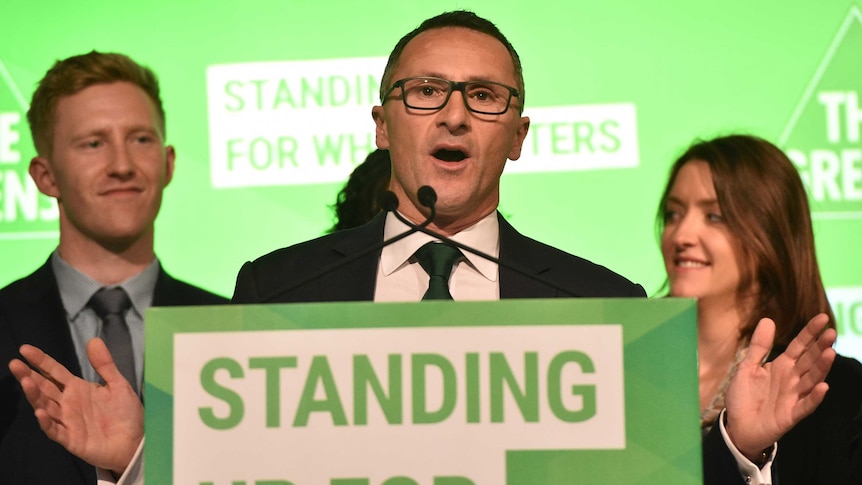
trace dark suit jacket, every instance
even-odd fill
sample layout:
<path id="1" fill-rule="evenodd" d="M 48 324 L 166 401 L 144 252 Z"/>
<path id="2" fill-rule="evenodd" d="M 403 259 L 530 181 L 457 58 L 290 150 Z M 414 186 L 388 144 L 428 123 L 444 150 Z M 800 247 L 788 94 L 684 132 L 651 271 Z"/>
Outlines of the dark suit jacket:
<path id="1" fill-rule="evenodd" d="M 333 233 L 314 240 L 277 250 L 243 266 L 238 275 L 233 303 L 373 301 L 386 213 L 382 213 L 367 224 L 354 229 Z M 500 260 L 504 263 L 500 268 L 499 279 L 501 298 L 546 298 L 576 296 L 581 297 L 646 297 L 644 288 L 605 268 L 521 235 L 498 214 L 500 237 Z M 536 277 L 538 281 L 505 267 L 514 266 Z M 333 265 L 339 266 L 315 278 L 323 269 Z M 543 280 L 568 291 L 562 291 L 542 282 Z"/>
<path id="2" fill-rule="evenodd" d="M 81 371 L 55 277 L 49 261 L 34 273 L 0 290 L 0 484 L 7 485 L 27 484 L 34 485 L 82 484 L 91 485 L 96 483 L 95 468 L 72 455 L 45 435 L 39 427 L 32 408 L 24 396 L 18 383 L 8 368 L 8 361 L 19 356 L 18 349 L 24 343 L 35 345 L 53 357 L 76 375 L 81 376 Z M 160 268 L 153 296 L 152 306 L 205 305 L 225 304 L 226 299 L 173 278 Z"/>
<path id="3" fill-rule="evenodd" d="M 773 464 L 773 485 L 837 485 L 862 484 L 862 391 L 862 365 L 857 360 L 838 356 L 826 380 L 831 385 L 821 406 L 778 441 L 778 453 Z M 734 459 L 723 443 L 718 427 L 714 426 L 704 441 L 704 453 L 717 459 L 705 463 L 704 475 L 715 483 L 730 484 L 744 484 L 738 473 L 733 473 Z"/>

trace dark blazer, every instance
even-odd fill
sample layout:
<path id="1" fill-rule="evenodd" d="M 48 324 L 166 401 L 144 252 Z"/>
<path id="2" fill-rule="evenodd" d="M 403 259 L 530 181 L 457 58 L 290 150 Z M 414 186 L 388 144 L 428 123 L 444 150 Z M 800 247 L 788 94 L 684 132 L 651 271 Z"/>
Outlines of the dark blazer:
<path id="1" fill-rule="evenodd" d="M 96 483 L 95 468 L 69 453 L 43 433 L 18 383 L 8 368 L 8 362 L 19 356 L 18 349 L 24 343 L 35 345 L 50 355 L 76 375 L 81 376 L 81 371 L 50 260 L 32 274 L 0 290 L 0 483 L 7 485 L 27 484 L 32 485 L 82 484 L 91 485 Z M 160 268 L 153 296 L 152 306 L 213 305 L 228 303 L 226 299 L 173 278 Z"/>
<path id="2" fill-rule="evenodd" d="M 373 301 L 385 219 L 385 213 L 381 213 L 370 222 L 357 228 L 334 233 L 309 241 L 275 251 L 243 266 L 239 273 L 232 303 Z M 521 235 L 498 213 L 500 236 L 500 260 L 504 263 L 500 268 L 499 279 L 501 298 L 546 298 L 576 296 L 581 297 L 645 297 L 645 289 L 608 269 Z M 514 266 L 540 279 L 532 279 L 504 266 Z M 541 281 L 548 282 L 567 291 L 562 291 Z M 321 275 L 321 271 L 330 267 L 335 268 Z"/>
<path id="3" fill-rule="evenodd" d="M 825 380 L 830 387 L 821 405 L 778 441 L 778 453 L 773 464 L 773 485 L 809 485 L 820 484 L 837 485 L 862 484 L 862 400 L 862 365 L 854 359 L 838 356 Z M 717 459 L 705 463 L 704 470 L 705 476 L 715 483 L 740 484 L 745 483 L 730 465 L 735 463 L 733 457 L 724 445 L 718 427 L 714 426 L 704 441 L 704 453 Z"/>

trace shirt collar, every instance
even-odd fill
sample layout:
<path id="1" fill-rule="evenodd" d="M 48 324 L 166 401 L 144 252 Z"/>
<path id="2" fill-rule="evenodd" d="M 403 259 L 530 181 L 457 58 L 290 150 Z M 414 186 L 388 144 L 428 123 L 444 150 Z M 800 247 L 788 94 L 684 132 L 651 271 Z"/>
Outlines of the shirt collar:
<path id="1" fill-rule="evenodd" d="M 499 222 L 495 210 L 475 224 L 449 238 L 464 245 L 485 253 L 496 258 L 499 256 Z M 412 255 L 422 246 L 427 243 L 438 239 L 424 233 L 417 232 L 383 248 L 380 263 L 383 274 L 387 276 L 407 264 Z M 496 281 L 498 276 L 498 265 L 493 262 L 467 251 L 462 251 L 469 264 L 490 281 Z M 390 212 L 386 217 L 384 232 L 384 241 L 411 229 Z"/>
<path id="2" fill-rule="evenodd" d="M 93 294 L 100 289 L 102 285 L 63 260 L 58 251 L 54 251 L 51 257 L 51 263 L 57 282 L 63 304 L 69 318 L 73 321 L 87 305 Z M 151 264 L 141 272 L 117 285 L 111 285 L 111 287 L 122 287 L 129 297 L 133 308 L 138 315 L 142 317 L 145 311 L 151 304 L 160 266 L 158 258 L 154 258 Z"/>

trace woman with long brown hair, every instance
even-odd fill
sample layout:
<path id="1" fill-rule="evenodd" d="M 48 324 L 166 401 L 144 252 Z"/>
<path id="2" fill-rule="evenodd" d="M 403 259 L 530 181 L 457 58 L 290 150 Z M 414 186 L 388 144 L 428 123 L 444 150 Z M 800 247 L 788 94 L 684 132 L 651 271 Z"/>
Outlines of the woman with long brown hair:
<path id="1" fill-rule="evenodd" d="M 815 325 L 834 327 L 834 320 L 818 268 L 808 201 L 800 177 L 788 157 L 770 142 L 751 136 L 736 135 L 695 143 L 674 164 L 659 207 L 658 228 L 661 233 L 661 248 L 668 277 L 669 295 L 698 298 L 698 348 L 701 421 L 707 450 L 711 446 L 709 436 L 716 436 L 716 423 L 723 408 L 733 420 L 733 382 L 751 347 L 762 345 L 754 330 L 763 316 L 775 321 L 774 346 L 768 361 L 786 349 L 792 350 L 792 342 L 812 318 Z M 771 465 L 772 482 L 781 485 L 862 483 L 859 449 L 862 430 L 862 366 L 855 360 L 837 356 L 826 380 L 829 389 L 816 411 L 801 421 L 792 414 L 774 429 L 790 429 L 778 438 L 778 451 Z M 740 450 L 752 462 L 770 462 L 772 449 Z M 728 420 L 726 432 L 733 434 Z"/>

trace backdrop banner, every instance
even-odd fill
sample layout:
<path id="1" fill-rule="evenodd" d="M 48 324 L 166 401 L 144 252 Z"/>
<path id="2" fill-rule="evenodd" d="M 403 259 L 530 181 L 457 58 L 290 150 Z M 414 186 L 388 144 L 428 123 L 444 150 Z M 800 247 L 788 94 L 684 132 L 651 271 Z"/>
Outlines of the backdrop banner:
<path id="1" fill-rule="evenodd" d="M 364 303 L 265 305 L 149 309 L 146 318 L 146 476 L 151 483 L 217 485 L 538 485 L 626 483 L 702 484 L 696 354 L 696 308 L 693 299 L 557 299 L 483 302 Z"/>

